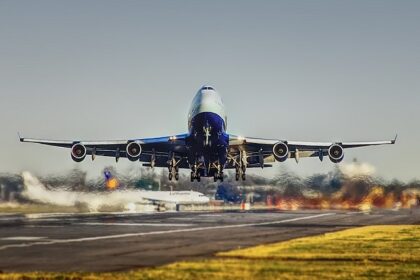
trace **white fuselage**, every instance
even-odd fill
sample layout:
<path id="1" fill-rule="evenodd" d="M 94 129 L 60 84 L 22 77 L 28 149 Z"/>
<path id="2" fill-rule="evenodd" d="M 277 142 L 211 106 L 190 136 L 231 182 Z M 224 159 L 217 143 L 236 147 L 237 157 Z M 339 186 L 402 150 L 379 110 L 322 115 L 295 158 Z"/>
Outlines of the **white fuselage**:
<path id="1" fill-rule="evenodd" d="M 192 127 L 192 121 L 198 114 L 203 113 L 211 113 L 215 114 L 221 118 L 224 122 L 224 130 L 227 126 L 227 117 L 224 104 L 220 95 L 212 87 L 208 86 L 203 86 L 197 93 L 193 99 L 189 112 L 188 117 L 188 128 L 191 133 Z"/>
<path id="2" fill-rule="evenodd" d="M 204 204 L 209 202 L 209 198 L 203 194 L 199 192 L 191 191 L 140 191 L 139 196 L 146 200 L 156 201 L 163 202 L 179 204 Z"/>

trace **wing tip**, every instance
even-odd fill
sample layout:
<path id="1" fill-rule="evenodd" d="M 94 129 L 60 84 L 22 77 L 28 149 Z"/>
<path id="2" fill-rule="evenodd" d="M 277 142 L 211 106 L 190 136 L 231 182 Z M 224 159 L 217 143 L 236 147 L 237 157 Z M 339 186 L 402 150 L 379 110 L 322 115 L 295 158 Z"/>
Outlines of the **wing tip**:
<path id="1" fill-rule="evenodd" d="M 20 142 L 24 142 L 25 138 L 23 137 L 21 137 L 20 132 L 17 132 L 18 137 Z"/>
<path id="2" fill-rule="evenodd" d="M 397 133 L 392 141 L 391 139 L 391 144 L 395 144 L 398 137 L 398 135 Z"/>

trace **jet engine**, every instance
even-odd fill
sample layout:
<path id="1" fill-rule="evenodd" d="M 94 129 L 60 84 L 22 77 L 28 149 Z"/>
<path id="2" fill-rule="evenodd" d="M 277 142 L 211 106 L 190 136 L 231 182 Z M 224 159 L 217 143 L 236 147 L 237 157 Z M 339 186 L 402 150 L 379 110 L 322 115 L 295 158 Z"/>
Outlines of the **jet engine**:
<path id="1" fill-rule="evenodd" d="M 72 159 L 76 162 L 80 162 L 83 161 L 86 156 L 87 152 L 87 151 L 86 147 L 82 144 L 81 143 L 77 143 L 73 145 L 71 149 L 71 155 Z"/>
<path id="2" fill-rule="evenodd" d="M 288 158 L 289 154 L 289 149 L 286 143 L 282 142 L 277 142 L 273 147 L 273 154 L 275 158 L 277 161 L 282 162 L 286 160 Z"/>
<path id="3" fill-rule="evenodd" d="M 126 150 L 127 158 L 132 161 L 134 161 L 138 160 L 141 154 L 142 150 L 141 145 L 137 142 L 132 142 L 128 144 L 127 143 Z"/>
<path id="4" fill-rule="evenodd" d="M 338 144 L 333 144 L 329 147 L 328 152 L 328 154 L 331 161 L 335 163 L 338 163 L 342 161 L 344 157 L 344 150 L 342 146 Z"/>

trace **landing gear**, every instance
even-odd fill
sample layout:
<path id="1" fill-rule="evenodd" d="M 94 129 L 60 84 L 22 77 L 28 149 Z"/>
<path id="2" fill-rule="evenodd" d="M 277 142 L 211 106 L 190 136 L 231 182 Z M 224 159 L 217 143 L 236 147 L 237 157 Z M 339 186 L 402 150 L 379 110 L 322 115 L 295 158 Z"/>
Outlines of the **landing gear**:
<path id="1" fill-rule="evenodd" d="M 237 163 L 235 170 L 236 168 L 235 179 L 236 181 L 240 181 L 238 180 L 241 179 L 244 181 L 246 180 L 246 167 L 247 165 L 246 158 L 244 159 L 242 159 L 238 165 Z"/>
<path id="2" fill-rule="evenodd" d="M 179 170 L 177 166 L 175 167 L 169 167 L 169 172 L 168 177 L 169 181 L 173 181 L 172 180 L 174 177 L 177 182 L 179 179 Z"/>
<path id="3" fill-rule="evenodd" d="M 239 172 L 237 171 L 235 175 L 235 180 L 238 181 L 239 181 L 240 177 L 244 182 L 246 179 L 246 173 L 244 172 Z"/>
<path id="4" fill-rule="evenodd" d="M 190 177 L 191 175 L 190 180 L 192 182 L 194 182 L 194 180 L 198 180 L 196 181 L 199 182 L 201 181 L 201 176 L 199 172 L 198 173 L 198 169 L 197 171 L 193 172 L 195 171 L 192 171 Z"/>
<path id="5" fill-rule="evenodd" d="M 175 154 L 173 153 L 171 153 L 170 157 L 168 160 L 168 168 L 169 172 L 168 177 L 169 181 L 173 181 L 172 180 L 175 176 L 175 180 L 178 181 L 179 179 L 179 169 L 178 164 L 180 161 L 179 159 L 178 162 L 175 158 Z"/>
<path id="6" fill-rule="evenodd" d="M 214 182 L 217 182 L 219 179 L 222 183 L 224 179 L 224 175 L 223 172 L 219 172 L 221 173 L 215 173 L 214 176 Z"/>

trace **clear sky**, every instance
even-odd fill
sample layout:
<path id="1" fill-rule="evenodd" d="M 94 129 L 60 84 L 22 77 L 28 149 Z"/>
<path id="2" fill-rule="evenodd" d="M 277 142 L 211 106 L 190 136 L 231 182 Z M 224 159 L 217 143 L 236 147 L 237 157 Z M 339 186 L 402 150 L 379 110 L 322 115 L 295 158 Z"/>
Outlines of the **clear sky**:
<path id="1" fill-rule="evenodd" d="M 420 1 L 155 1 L 38 1 L 0 0 L 0 172 L 19 172 L 25 170 L 46 174 L 65 171 L 77 165 L 95 175 L 106 165 L 115 165 L 114 159 L 87 160 L 80 164 L 72 163 L 68 150 L 18 142 L 16 131 L 28 137 L 60 139 L 118 139 L 159 136 L 187 132 L 187 111 L 193 96 L 202 84 L 209 83 L 220 92 L 228 110 L 228 132 L 247 136 L 311 141 L 350 140 L 379 140 L 391 138 L 398 132 L 398 145 L 350 150 L 346 152 L 345 161 L 356 159 L 374 165 L 379 176 L 409 180 L 420 177 L 420 117 Z M 305 159 L 297 165 L 293 160 L 284 164 L 300 174 L 329 171 L 334 165 L 326 160 L 322 164 L 316 159 Z M 134 164 L 122 159 L 116 168 L 123 170 Z M 261 174 L 269 176 L 274 172 L 264 170 Z"/>

